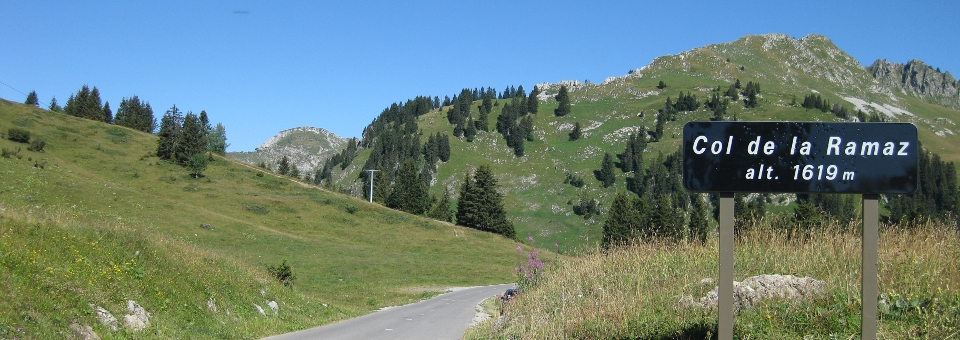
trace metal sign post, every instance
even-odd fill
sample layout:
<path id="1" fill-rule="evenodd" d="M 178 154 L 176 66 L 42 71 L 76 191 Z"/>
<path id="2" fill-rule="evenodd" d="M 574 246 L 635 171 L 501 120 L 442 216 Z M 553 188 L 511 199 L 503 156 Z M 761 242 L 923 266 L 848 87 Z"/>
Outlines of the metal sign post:
<path id="1" fill-rule="evenodd" d="M 812 122 L 689 122 L 684 126 L 683 157 L 683 185 L 688 191 L 720 193 L 718 312 L 718 339 L 733 339 L 734 229 L 734 192 L 760 193 L 863 193 L 863 210 L 861 288 L 861 338 L 876 340 L 878 281 L 878 194 L 908 194 L 916 191 L 918 175 L 917 155 L 919 150 L 916 125 L 908 123 L 834 123 Z"/>
<path id="2" fill-rule="evenodd" d="M 719 248 L 718 306 L 718 333 L 719 339 L 733 339 L 733 305 L 734 257 L 734 193 L 730 192 L 724 192 L 719 194 L 720 213 Z"/>
<path id="3" fill-rule="evenodd" d="M 878 245 L 879 233 L 878 194 L 863 194 L 863 217 L 862 241 L 861 298 L 862 302 L 861 321 L 861 338 L 865 340 L 873 340 L 877 339 L 878 277 Z"/>

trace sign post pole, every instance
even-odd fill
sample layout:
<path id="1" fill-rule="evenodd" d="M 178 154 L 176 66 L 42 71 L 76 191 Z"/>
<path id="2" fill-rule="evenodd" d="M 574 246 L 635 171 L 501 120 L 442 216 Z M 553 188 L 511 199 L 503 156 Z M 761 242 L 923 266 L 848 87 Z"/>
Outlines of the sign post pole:
<path id="1" fill-rule="evenodd" d="M 879 237 L 878 226 L 878 194 L 863 194 L 862 258 L 861 297 L 862 304 L 861 319 L 861 338 L 865 340 L 877 340 L 877 316 L 878 304 L 877 300 L 878 288 L 878 241 Z"/>
<path id="2" fill-rule="evenodd" d="M 733 339 L 733 303 L 734 257 L 734 192 L 723 192 L 719 194 L 720 216 L 719 245 L 719 267 L 718 290 L 718 339 L 725 340 Z"/>

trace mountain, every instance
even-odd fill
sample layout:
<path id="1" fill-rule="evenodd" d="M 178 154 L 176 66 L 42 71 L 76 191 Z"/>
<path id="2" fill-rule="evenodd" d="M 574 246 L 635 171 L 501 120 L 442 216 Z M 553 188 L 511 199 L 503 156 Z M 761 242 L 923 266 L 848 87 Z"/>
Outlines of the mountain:
<path id="1" fill-rule="evenodd" d="M 296 165 L 302 176 L 312 174 L 315 169 L 322 165 L 325 160 L 345 149 L 349 140 L 338 136 L 322 128 L 308 127 L 298 127 L 282 131 L 268 140 L 251 152 L 228 152 L 227 157 L 249 164 L 255 165 L 263 162 L 275 171 L 277 164 L 283 156 L 287 156 L 291 163 Z"/>
<path id="2" fill-rule="evenodd" d="M 894 86 L 879 80 L 866 68 L 824 36 L 810 35 L 797 39 L 780 33 L 744 37 L 732 42 L 715 44 L 657 58 L 647 65 L 623 75 L 608 78 L 600 84 L 575 81 L 536 84 L 540 92 L 538 113 L 532 116 L 532 141 L 525 142 L 523 156 L 517 157 L 502 135 L 493 128 L 503 107 L 512 100 L 498 99 L 489 118 L 490 132 L 479 131 L 471 143 L 465 138 L 451 138 L 451 158 L 432 169 L 431 193 L 438 196 L 446 189 L 456 196 L 466 172 L 482 164 L 490 164 L 504 194 L 509 217 L 516 226 L 518 237 L 535 236 L 537 246 L 552 248 L 555 243 L 563 249 L 595 245 L 602 233 L 602 217 L 616 192 L 627 190 L 626 180 L 635 175 L 617 170 L 615 184 L 606 189 L 594 177 L 606 152 L 614 156 L 624 152 L 628 137 L 642 126 L 650 133 L 657 124 L 657 113 L 668 99 L 675 102 L 680 95 L 695 96 L 701 104 L 718 88 L 722 92 L 738 81 L 744 85 L 754 82 L 759 84 L 758 107 L 748 108 L 741 99 L 731 102 L 723 118 L 756 121 L 857 121 L 856 111 L 888 120 L 913 122 L 918 128 L 922 145 L 948 161 L 960 161 L 960 137 L 956 126 L 960 112 L 905 93 L 900 85 Z M 682 126 L 688 121 L 705 121 L 713 118 L 713 111 L 701 105 L 697 110 L 680 112 L 664 124 L 663 137 L 656 141 L 650 137 L 642 158 L 648 166 L 661 154 L 665 156 L 677 151 L 682 138 Z M 360 181 L 360 171 L 379 141 L 367 138 L 361 143 L 365 147 L 345 170 L 333 176 L 341 187 L 360 197 L 366 184 Z M 449 122 L 447 114 L 451 107 L 445 106 L 416 116 L 416 130 L 422 138 L 438 133 L 454 136 L 455 125 Z M 572 109 L 569 115 L 557 117 L 552 113 L 558 104 L 554 98 L 562 84 L 568 86 Z M 816 95 L 831 106 L 824 111 L 800 107 L 804 96 Z M 601 215 L 587 214 L 586 218 L 573 212 L 580 201 L 598 204 Z M 577 122 L 582 126 L 583 138 L 570 142 L 568 135 Z M 792 198 L 780 195 L 771 210 L 782 211 Z M 578 176 L 587 184 L 579 188 L 566 183 Z M 473 119 L 477 119 L 478 100 L 471 104 Z M 404 125 L 405 119 L 382 117 Z"/>
<path id="3" fill-rule="evenodd" d="M 960 110 L 960 84 L 950 72 L 941 72 L 939 68 L 935 69 L 918 60 L 912 60 L 904 64 L 894 63 L 879 59 L 866 69 L 875 77 L 875 79 L 889 88 L 900 89 L 903 93 L 918 97 L 931 103 Z"/>

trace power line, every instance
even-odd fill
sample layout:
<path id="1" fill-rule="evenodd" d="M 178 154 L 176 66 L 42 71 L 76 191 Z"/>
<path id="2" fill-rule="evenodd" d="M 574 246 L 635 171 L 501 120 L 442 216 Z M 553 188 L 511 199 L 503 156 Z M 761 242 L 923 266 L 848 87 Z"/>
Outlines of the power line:
<path id="1" fill-rule="evenodd" d="M 1 81 L 0 82 L 4 85 L 5 85 L 10 88 L 24 95 L 25 96 L 27 96 L 27 94 Z"/>

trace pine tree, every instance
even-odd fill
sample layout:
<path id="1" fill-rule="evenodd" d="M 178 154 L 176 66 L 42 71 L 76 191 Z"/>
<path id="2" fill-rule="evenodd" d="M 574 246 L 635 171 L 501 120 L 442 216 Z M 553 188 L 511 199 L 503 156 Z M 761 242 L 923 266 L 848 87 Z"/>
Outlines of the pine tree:
<path id="1" fill-rule="evenodd" d="M 540 93 L 539 87 L 534 86 L 528 98 L 527 102 L 527 112 L 531 114 L 537 114 L 539 107 L 539 101 L 538 97 Z"/>
<path id="2" fill-rule="evenodd" d="M 279 161 L 277 171 L 278 174 L 285 176 L 289 174 L 290 168 L 290 164 L 287 156 L 285 154 Z"/>
<path id="3" fill-rule="evenodd" d="M 49 110 L 55 112 L 62 112 L 63 110 L 61 106 L 58 103 L 55 96 L 52 98 L 48 107 Z"/>
<path id="4" fill-rule="evenodd" d="M 453 214 L 450 207 L 451 202 L 451 198 L 450 194 L 448 190 L 444 190 L 443 194 L 439 200 L 435 203 L 428 214 L 428 216 L 437 220 L 442 221 L 449 222 L 453 222 Z"/>
<path id="5" fill-rule="evenodd" d="M 27 105 L 39 106 L 39 100 L 36 91 L 31 91 L 27 96 L 25 103 Z"/>
<path id="6" fill-rule="evenodd" d="M 429 206 L 428 199 L 427 189 L 425 185 L 418 175 L 413 159 L 407 159 L 402 164 L 397 174 L 396 180 L 391 192 L 387 200 L 387 206 L 391 208 L 414 214 L 423 214 Z"/>
<path id="7" fill-rule="evenodd" d="M 601 242 L 601 246 L 606 249 L 630 243 L 635 236 L 635 232 L 639 230 L 640 222 L 640 218 L 630 197 L 625 192 L 618 192 L 613 201 L 602 228 L 603 232 Z"/>
<path id="8" fill-rule="evenodd" d="M 207 138 L 203 131 L 198 116 L 192 112 L 188 112 L 183 119 L 182 134 L 176 148 L 176 157 L 179 163 L 185 166 L 193 155 L 203 153 L 207 150 Z"/>
<path id="9" fill-rule="evenodd" d="M 128 99 L 123 98 L 114 118 L 115 124 L 131 128 L 140 131 L 151 133 L 157 128 L 157 123 L 150 104 L 144 101 L 142 103 L 136 95 Z"/>
<path id="10" fill-rule="evenodd" d="M 110 107 L 109 102 L 105 102 L 102 110 L 103 112 L 104 122 L 109 124 L 113 124 L 114 117 L 112 111 Z"/>
<path id="11" fill-rule="evenodd" d="M 498 192 L 497 183 L 488 165 L 481 165 L 473 177 L 468 171 L 461 190 L 461 195 L 458 201 L 457 218 L 457 224 L 485 231 L 494 232 L 511 239 L 517 237 L 513 224 L 506 219 L 506 214 L 503 204 L 503 196 Z"/>
<path id="12" fill-rule="evenodd" d="M 208 136 L 208 151 L 224 156 L 226 148 L 230 145 L 226 143 L 227 138 L 225 128 L 220 122 L 216 125 Z"/>
<path id="13" fill-rule="evenodd" d="M 596 171 L 596 178 L 601 182 L 603 187 L 606 188 L 611 186 L 615 183 L 616 177 L 614 171 L 614 166 L 612 158 L 609 153 L 605 153 L 600 169 Z"/>
<path id="14" fill-rule="evenodd" d="M 708 230 L 707 210 L 701 194 L 692 194 L 692 208 L 689 225 L 690 233 L 691 238 L 702 243 L 706 242 Z"/>
<path id="15" fill-rule="evenodd" d="M 438 157 L 441 162 L 449 162 L 451 155 L 451 149 L 450 145 L 449 136 L 444 134 L 439 140 L 438 153 Z"/>
<path id="16" fill-rule="evenodd" d="M 666 88 L 666 84 L 661 80 L 660 80 L 657 86 L 657 88 L 662 90 L 662 89 Z"/>
<path id="17" fill-rule="evenodd" d="M 568 138 L 569 141 L 575 141 L 581 138 L 582 136 L 581 126 L 579 122 L 575 122 L 573 130 L 569 133 Z"/>
<path id="18" fill-rule="evenodd" d="M 477 133 L 477 129 L 475 123 L 471 117 L 466 123 L 466 126 L 464 130 L 464 135 L 467 142 L 473 142 L 474 139 Z"/>
<path id="19" fill-rule="evenodd" d="M 558 103 L 558 107 L 554 112 L 557 117 L 567 116 L 571 111 L 570 102 L 569 98 L 568 91 L 565 85 L 561 85 L 558 93 L 555 97 Z"/>
<path id="20" fill-rule="evenodd" d="M 103 112 L 99 90 L 94 86 L 89 95 L 86 99 L 86 101 L 81 103 L 82 107 L 81 117 L 92 120 L 100 121 L 104 121 Z"/>
<path id="21" fill-rule="evenodd" d="M 162 118 L 158 135 L 159 138 L 158 143 L 157 156 L 162 159 L 171 160 L 175 158 L 178 143 L 181 136 L 181 122 L 183 119 L 180 112 L 175 105 L 171 109 L 166 112 Z"/>

